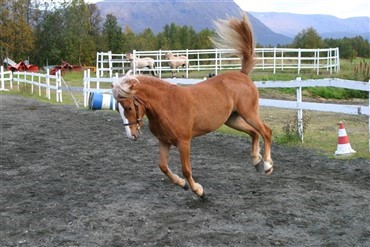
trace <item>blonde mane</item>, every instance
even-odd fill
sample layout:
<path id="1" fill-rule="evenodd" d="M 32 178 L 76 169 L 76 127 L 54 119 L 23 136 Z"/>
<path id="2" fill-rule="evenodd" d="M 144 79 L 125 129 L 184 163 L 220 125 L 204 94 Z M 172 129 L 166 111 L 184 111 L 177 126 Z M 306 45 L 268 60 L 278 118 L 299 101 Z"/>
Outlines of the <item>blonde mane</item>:
<path id="1" fill-rule="evenodd" d="M 123 77 L 119 78 L 113 82 L 112 86 L 112 90 L 114 98 L 117 100 L 133 96 L 135 94 L 136 90 L 133 89 L 133 86 L 138 83 L 153 87 L 157 89 L 166 87 L 175 86 L 177 85 L 175 85 L 157 78 L 149 76 L 143 76 L 141 75 L 137 76 L 133 76 L 128 73 L 128 74 Z"/>
<path id="2" fill-rule="evenodd" d="M 126 76 L 119 78 L 118 78 L 113 82 L 112 87 L 113 97 L 117 100 L 121 99 L 122 98 L 130 97 L 132 94 L 131 86 L 135 84 L 140 82 L 139 81 L 136 77 L 137 76 L 126 75 Z"/>

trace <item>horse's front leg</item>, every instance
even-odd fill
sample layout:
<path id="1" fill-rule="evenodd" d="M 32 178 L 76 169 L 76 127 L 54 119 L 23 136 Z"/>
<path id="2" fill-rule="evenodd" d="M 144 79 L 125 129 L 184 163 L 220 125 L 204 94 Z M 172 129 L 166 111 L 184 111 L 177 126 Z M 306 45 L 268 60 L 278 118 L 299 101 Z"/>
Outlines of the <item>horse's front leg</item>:
<path id="1" fill-rule="evenodd" d="M 175 78 L 176 76 L 176 67 L 172 67 L 172 77 Z"/>
<path id="2" fill-rule="evenodd" d="M 186 141 L 178 144 L 178 147 L 180 155 L 182 166 L 182 171 L 184 176 L 187 180 L 190 187 L 194 193 L 200 197 L 204 197 L 204 193 L 203 188 L 200 184 L 195 182 L 192 176 L 192 173 L 190 161 L 190 141 Z"/>
<path id="3" fill-rule="evenodd" d="M 159 166 L 162 172 L 175 184 L 181 187 L 186 190 L 188 189 L 188 185 L 186 183 L 185 179 L 180 178 L 179 176 L 171 172 L 171 171 L 168 166 L 168 161 L 169 153 L 171 146 L 170 144 L 164 143 L 160 141 L 159 143 L 160 151 L 160 161 Z"/>

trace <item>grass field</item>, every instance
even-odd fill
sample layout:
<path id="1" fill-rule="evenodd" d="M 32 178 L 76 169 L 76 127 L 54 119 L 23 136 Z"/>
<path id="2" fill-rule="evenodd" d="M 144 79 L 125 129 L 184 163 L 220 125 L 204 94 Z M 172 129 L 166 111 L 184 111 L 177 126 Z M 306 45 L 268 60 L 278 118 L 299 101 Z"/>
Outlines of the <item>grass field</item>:
<path id="1" fill-rule="evenodd" d="M 358 152 L 351 157 L 360 157 L 370 159 L 369 147 L 368 145 L 369 139 L 368 120 L 366 116 L 360 116 L 322 112 L 304 111 L 303 117 L 305 129 L 303 144 L 295 137 L 296 125 L 296 111 L 277 108 L 273 108 L 261 107 L 260 111 L 261 117 L 273 130 L 273 141 L 279 144 L 300 146 L 315 149 L 320 154 L 333 157 L 337 147 L 338 129 L 338 122 L 343 120 L 352 148 Z M 359 64 L 368 61 L 359 59 L 351 63 L 347 60 L 341 60 L 341 70 L 338 74 L 322 73 L 318 75 L 312 71 L 304 71 L 299 75 L 291 71 L 281 71 L 274 75 L 271 71 L 261 71 L 255 70 L 251 76 L 254 81 L 281 80 L 292 80 L 299 76 L 303 79 L 337 78 L 366 81 L 366 73 L 356 70 Z M 265 89 L 260 91 L 261 98 L 294 98 L 295 90 L 287 90 Z M 70 87 L 83 87 L 82 77 L 83 79 L 83 72 L 73 72 L 67 73 L 62 77 Z M 32 97 L 42 101 L 49 102 L 44 96 L 39 97 L 37 93 L 30 94 L 30 86 L 21 84 L 19 92 L 17 89 L 7 93 L 21 94 L 28 97 Z M 63 91 L 63 104 L 74 104 L 73 100 L 68 91 Z M 219 131 L 229 134 L 235 135 L 240 135 L 240 133 L 223 126 Z M 83 97 L 82 92 L 74 92 L 72 93 L 82 107 Z M 367 105 L 369 100 L 366 97 L 359 100 L 355 104 Z M 190 76 L 201 78 L 207 75 L 192 73 Z M 305 97 L 312 97 L 312 93 L 307 91 L 303 93 Z M 55 100 L 55 95 L 52 95 L 52 100 Z"/>
<path id="2" fill-rule="evenodd" d="M 368 142 L 369 138 L 368 133 L 368 128 L 367 117 L 343 114 L 309 111 L 304 111 L 303 116 L 305 128 L 303 144 L 296 135 L 294 136 L 290 135 L 296 132 L 296 124 L 297 112 L 293 110 L 269 107 L 261 107 L 260 112 L 261 117 L 266 124 L 273 130 L 273 141 L 280 144 L 291 146 L 300 146 L 306 148 L 314 149 L 320 154 L 334 158 L 334 154 L 337 149 L 338 131 L 338 122 L 343 121 L 352 147 L 357 153 L 351 157 L 353 158 L 360 157 L 370 159 L 370 156 Z M 220 129 L 221 132 L 234 135 L 240 135 L 240 132 L 235 131 L 225 126 Z M 287 133 L 287 128 L 290 128 L 291 132 Z M 243 136 L 247 136 L 246 134 L 242 134 Z"/>

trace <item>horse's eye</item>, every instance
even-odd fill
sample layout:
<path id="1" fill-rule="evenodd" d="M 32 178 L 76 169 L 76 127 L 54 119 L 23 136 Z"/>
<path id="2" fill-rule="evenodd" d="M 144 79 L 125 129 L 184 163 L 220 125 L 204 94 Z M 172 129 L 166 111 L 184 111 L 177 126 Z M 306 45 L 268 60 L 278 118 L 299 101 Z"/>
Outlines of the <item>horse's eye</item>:
<path id="1" fill-rule="evenodd" d="M 133 109 L 131 105 L 128 109 L 129 110 L 131 111 Z"/>

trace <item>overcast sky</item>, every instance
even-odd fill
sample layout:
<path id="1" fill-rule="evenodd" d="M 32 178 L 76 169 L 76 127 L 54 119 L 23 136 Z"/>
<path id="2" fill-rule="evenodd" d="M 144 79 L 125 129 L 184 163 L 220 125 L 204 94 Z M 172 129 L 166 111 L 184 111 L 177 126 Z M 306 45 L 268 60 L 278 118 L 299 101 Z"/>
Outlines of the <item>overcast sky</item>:
<path id="1" fill-rule="evenodd" d="M 282 12 L 302 14 L 323 14 L 332 15 L 340 18 L 344 18 L 362 16 L 370 16 L 370 0 L 234 0 L 244 11 L 267 12 Z"/>
<path id="2" fill-rule="evenodd" d="M 234 0 L 244 11 L 265 12 L 282 12 L 304 14 L 323 14 L 332 15 L 340 18 L 344 18 L 362 16 L 370 16 L 370 0 Z M 194 1 L 217 2 L 217 0 L 183 0 L 186 1 Z M 124 1 L 129 2 L 133 2 L 136 0 L 106 0 L 113 2 Z M 100 0 L 85 0 L 88 2 L 97 2 Z M 147 2 L 158 1 L 160 0 L 148 0 Z M 145 2 L 145 0 L 140 0 L 140 2 Z"/>

